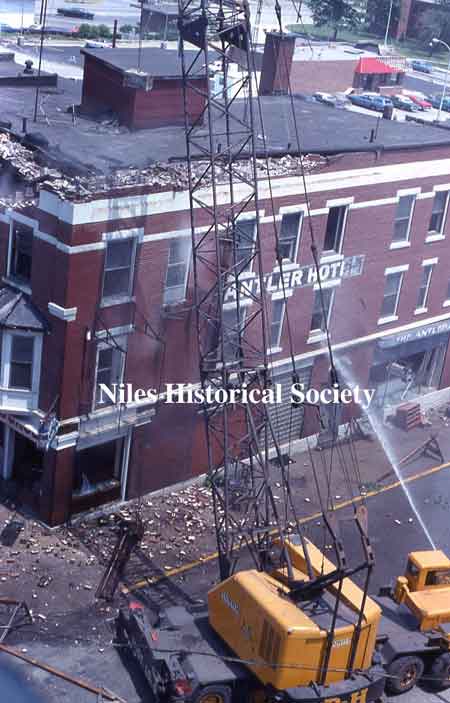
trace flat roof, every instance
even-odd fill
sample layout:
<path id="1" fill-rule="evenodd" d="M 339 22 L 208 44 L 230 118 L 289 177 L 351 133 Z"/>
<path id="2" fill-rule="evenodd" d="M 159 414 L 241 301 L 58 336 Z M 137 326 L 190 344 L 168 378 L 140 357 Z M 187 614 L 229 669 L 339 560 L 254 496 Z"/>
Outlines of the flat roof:
<path id="1" fill-rule="evenodd" d="M 160 163 L 186 159 L 185 135 L 183 126 L 172 126 L 134 131 L 119 125 L 112 111 L 103 113 L 96 121 L 77 115 L 73 123 L 71 108 L 81 103 L 81 81 L 59 78 L 58 88 L 41 88 L 38 121 L 33 123 L 35 92 L 33 88 L 2 87 L 2 120 L 11 122 L 13 132 L 22 137 L 22 117 L 28 118 L 27 131 L 42 135 L 44 141 L 37 150 L 38 157 L 31 170 L 27 165 L 32 153 L 21 147 L 22 152 L 16 160 L 25 172 L 35 169 L 44 172 L 44 166 L 70 177 L 106 175 L 122 170 L 141 169 Z M 290 97 L 286 96 L 264 96 L 260 101 L 269 154 L 275 158 L 297 151 L 295 123 L 299 129 L 302 153 L 329 155 L 348 152 L 403 149 L 436 146 L 450 147 L 450 131 L 433 126 L 379 119 L 377 112 L 371 116 L 342 109 L 325 106 L 305 97 L 295 96 L 293 103 L 295 111 L 295 122 L 292 116 Z M 262 136 L 258 105 L 255 104 L 257 153 L 263 157 L 265 145 Z M 14 159 L 11 153 L 19 150 L 19 145 L 13 149 L 11 143 L 3 148 L 0 140 L 0 156 L 13 163 Z M 196 139 L 200 147 L 208 142 L 208 129 L 204 126 L 197 130 Z M 245 105 L 236 99 L 232 105 L 237 117 L 241 116 Z M 173 176 L 165 177 L 160 168 L 162 178 L 169 184 Z M 223 133 L 216 141 L 223 146 Z M 224 124 L 218 127 L 218 132 L 224 132 Z M 376 137 L 370 142 L 372 131 Z M 445 151 L 444 156 L 450 155 L 450 151 Z M 194 155 L 202 155 L 200 149 Z"/>
<path id="2" fill-rule="evenodd" d="M 176 50 L 153 47 L 143 47 L 139 55 L 139 48 L 106 48 L 92 49 L 84 48 L 79 52 L 86 56 L 91 57 L 121 72 L 139 68 L 143 72 L 153 77 L 179 78 L 182 74 L 181 58 Z M 194 66 L 195 72 L 202 76 L 206 75 L 206 68 L 201 56 L 195 51 L 186 51 L 185 55 L 188 62 L 195 62 Z"/>

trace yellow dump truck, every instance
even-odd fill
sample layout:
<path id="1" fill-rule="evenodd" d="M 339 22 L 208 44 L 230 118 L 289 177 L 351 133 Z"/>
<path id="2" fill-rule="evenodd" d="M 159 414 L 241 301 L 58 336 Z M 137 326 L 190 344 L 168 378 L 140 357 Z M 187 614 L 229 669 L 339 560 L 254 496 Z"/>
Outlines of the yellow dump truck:
<path id="1" fill-rule="evenodd" d="M 426 681 L 428 686 L 439 689 L 450 685 L 450 559 L 440 550 L 415 551 L 409 555 L 404 576 L 399 576 L 394 589 L 382 589 L 380 596 L 376 599 L 383 612 L 378 638 L 387 672 L 386 688 L 389 692 L 398 693 L 408 691 L 422 678 Z"/>

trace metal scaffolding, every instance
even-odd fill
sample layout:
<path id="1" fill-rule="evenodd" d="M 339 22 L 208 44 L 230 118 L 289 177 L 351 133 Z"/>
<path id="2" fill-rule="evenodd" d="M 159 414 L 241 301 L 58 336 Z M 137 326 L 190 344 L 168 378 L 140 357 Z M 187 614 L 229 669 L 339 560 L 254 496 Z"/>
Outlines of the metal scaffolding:
<path id="1" fill-rule="evenodd" d="M 195 297 L 201 386 L 203 390 L 239 388 L 264 390 L 270 388 L 266 304 L 263 276 L 256 164 L 256 122 L 252 97 L 252 49 L 248 4 L 226 0 L 179 0 L 179 24 L 183 77 Z M 227 578 L 235 569 L 240 547 L 247 545 L 258 569 L 266 568 L 272 546 L 271 529 L 278 533 L 283 554 L 284 531 L 280 523 L 271 484 L 268 447 L 275 442 L 266 406 L 238 402 L 231 407 L 219 402 L 204 405 L 210 480 L 213 496 L 221 578 Z M 238 51 L 240 71 L 232 70 L 231 54 L 235 60 Z M 185 45 L 193 45 L 196 50 L 193 60 Z M 205 75 L 202 89 L 198 79 Z"/>

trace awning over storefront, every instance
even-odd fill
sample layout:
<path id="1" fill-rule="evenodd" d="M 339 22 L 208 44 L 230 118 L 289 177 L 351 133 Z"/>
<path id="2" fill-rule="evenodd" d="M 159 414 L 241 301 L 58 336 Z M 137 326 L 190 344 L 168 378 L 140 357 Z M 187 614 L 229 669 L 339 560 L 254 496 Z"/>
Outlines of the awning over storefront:
<path id="1" fill-rule="evenodd" d="M 385 337 L 378 341 L 375 350 L 374 363 L 384 363 L 410 356 L 414 354 L 431 350 L 441 345 L 448 343 L 450 328 L 450 317 L 449 319 Z"/>

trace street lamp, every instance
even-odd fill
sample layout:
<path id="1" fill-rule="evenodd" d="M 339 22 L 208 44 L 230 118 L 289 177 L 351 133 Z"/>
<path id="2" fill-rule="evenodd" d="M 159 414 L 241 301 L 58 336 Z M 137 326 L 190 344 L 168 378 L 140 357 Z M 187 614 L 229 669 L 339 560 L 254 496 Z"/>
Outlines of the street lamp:
<path id="1" fill-rule="evenodd" d="M 435 37 L 430 41 L 430 46 L 434 46 L 437 44 L 441 44 L 445 46 L 449 53 L 449 60 L 447 66 L 442 94 L 438 113 L 437 120 L 439 122 L 441 118 L 441 113 L 444 101 L 448 83 L 448 79 L 450 66 L 450 46 L 444 41 Z"/>
<path id="2" fill-rule="evenodd" d="M 384 47 L 386 50 L 387 44 L 389 31 L 390 27 L 393 8 L 394 0 L 391 0 L 390 5 L 387 22 L 384 41 Z"/>

